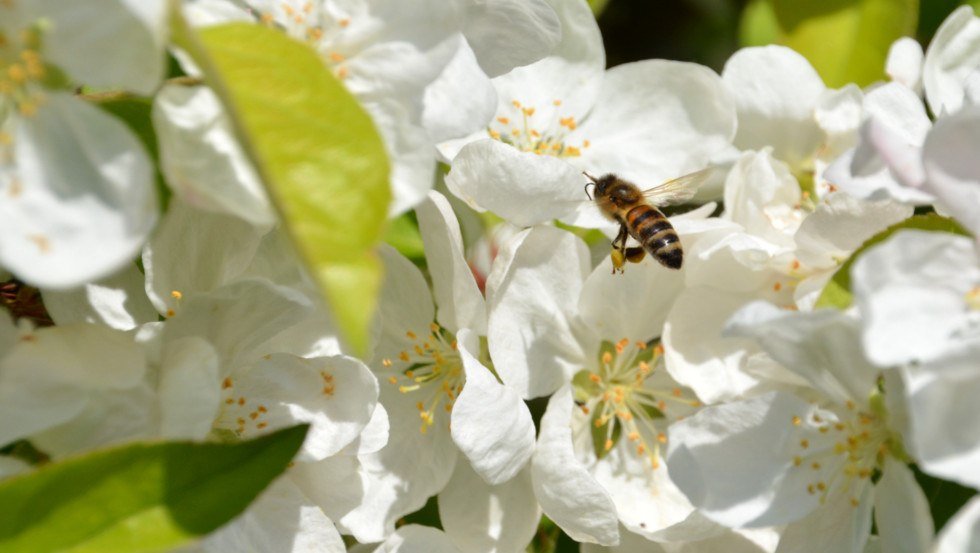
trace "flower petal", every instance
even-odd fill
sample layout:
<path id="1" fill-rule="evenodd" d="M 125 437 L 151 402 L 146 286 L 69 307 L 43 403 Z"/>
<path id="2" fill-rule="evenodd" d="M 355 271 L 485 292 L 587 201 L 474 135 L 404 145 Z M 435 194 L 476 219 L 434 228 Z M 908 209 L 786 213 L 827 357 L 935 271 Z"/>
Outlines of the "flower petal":
<path id="1" fill-rule="evenodd" d="M 375 553 L 459 553 L 460 549 L 455 546 L 447 534 L 433 527 L 411 524 L 401 527 L 393 534 L 375 549 Z"/>
<path id="2" fill-rule="evenodd" d="M 100 281 L 86 284 L 82 287 L 64 291 L 43 291 L 44 305 L 58 326 L 82 322 L 98 323 L 120 330 L 130 330 L 142 324 L 158 320 L 159 315 L 146 296 L 144 276 L 134 262 L 124 267 L 120 271 Z"/>
<path id="3" fill-rule="evenodd" d="M 425 90 L 422 120 L 431 141 L 437 143 L 466 136 L 476 132 L 485 126 L 492 118 L 497 107 L 497 97 L 496 92 L 489 78 L 480 68 L 473 51 L 467 41 L 461 41 L 459 50 L 440 75 Z"/>
<path id="4" fill-rule="evenodd" d="M 420 232 L 425 245 L 425 254 L 429 271 L 433 282 L 433 293 L 437 307 L 437 319 L 440 325 L 453 332 L 466 327 L 479 335 L 486 335 L 487 318 L 485 301 L 464 256 L 463 241 L 458 221 L 447 199 L 438 192 L 431 191 L 427 199 L 416 208 Z"/>
<path id="5" fill-rule="evenodd" d="M 918 553 L 927 551 L 933 540 L 934 528 L 928 500 L 917 482 L 913 473 L 903 462 L 895 460 L 892 456 L 886 456 L 881 478 L 875 486 L 874 515 L 883 551 L 899 553 Z"/>
<path id="6" fill-rule="evenodd" d="M 545 514 L 573 539 L 580 542 L 616 545 L 619 541 L 618 521 L 616 508 L 611 498 L 578 460 L 573 449 L 571 425 L 571 411 L 574 407 L 571 388 L 566 386 L 558 390 L 548 402 L 548 407 L 542 419 L 537 448 L 532 459 L 532 475 L 535 494 Z"/>
<path id="7" fill-rule="evenodd" d="M 552 52 L 562 37 L 562 26 L 557 15 L 548 2 L 541 0 L 499 0 L 492 3 L 472 1 L 466 3 L 463 33 L 475 52 L 481 68 L 490 77 L 496 77 L 518 67 L 527 65 L 538 60 Z"/>
<path id="8" fill-rule="evenodd" d="M 516 226 L 531 226 L 564 216 L 585 200 L 583 189 L 585 178 L 570 164 L 558 158 L 519 151 L 514 147 L 495 140 L 485 139 L 466 144 L 453 161 L 452 169 L 446 179 L 448 189 L 478 211 L 490 210 Z"/>
<path id="9" fill-rule="evenodd" d="M 926 180 L 923 188 L 937 198 L 936 205 L 944 212 L 952 216 L 975 235 L 980 236 L 980 161 L 975 154 L 975 146 L 980 143 L 980 106 L 966 108 L 952 116 L 940 119 L 926 138 L 922 151 Z"/>
<path id="10" fill-rule="evenodd" d="M 708 68 L 697 64 L 662 60 L 648 60 L 615 66 L 605 73 L 595 106 L 588 116 L 567 139 L 576 144 L 587 139 L 590 145 L 582 150 L 582 158 L 572 160 L 577 165 L 592 172 L 613 172 L 645 188 L 653 187 L 667 180 L 705 167 L 713 156 L 730 144 L 735 132 L 735 102 L 719 76 Z"/>
<path id="11" fill-rule="evenodd" d="M 757 150 L 770 145 L 774 148 L 774 156 L 794 167 L 808 159 L 821 143 L 822 136 L 812 114 L 825 87 L 817 73 L 805 58 L 791 49 L 780 46 L 742 48 L 728 59 L 721 76 L 734 95 L 738 112 L 738 128 L 734 144 L 740 148 Z"/>
<path id="12" fill-rule="evenodd" d="M 50 92 L 46 95 L 44 104 L 33 117 L 19 118 L 13 145 L 17 175 L 6 175 L 0 186 L 5 189 L 5 199 L 0 204 L 0 263 L 23 280 L 41 287 L 66 288 L 106 276 L 134 258 L 156 221 L 157 202 L 149 160 L 142 146 L 123 123 L 99 109 L 65 93 Z"/>
<path id="13" fill-rule="evenodd" d="M 174 193 L 187 204 L 203 210 L 234 215 L 267 230 L 275 221 L 274 210 L 256 171 L 236 137 L 230 121 L 215 94 L 208 87 L 196 86 L 167 85 L 155 96 L 153 107 L 153 124 L 159 144 L 161 169 Z"/>
<path id="14" fill-rule="evenodd" d="M 853 293 L 864 322 L 864 347 L 869 360 L 883 367 L 902 364 L 913 360 L 924 361 L 938 356 L 964 339 L 958 335 L 971 324 L 969 314 L 965 311 L 967 294 L 980 280 L 980 261 L 971 241 L 965 237 L 944 233 L 907 230 L 900 230 L 882 244 L 876 246 L 857 259 L 851 271 Z"/>
<path id="15" fill-rule="evenodd" d="M 917 94 L 922 94 L 922 77 L 924 54 L 921 44 L 915 39 L 908 37 L 903 37 L 893 42 L 890 47 L 886 61 L 885 73 L 894 81 L 908 88 Z"/>
<path id="16" fill-rule="evenodd" d="M 219 407 L 220 395 L 219 358 L 211 345 L 201 338 L 191 336 L 171 341 L 164 346 L 163 358 L 159 370 L 159 384 L 160 432 L 163 438 L 174 439 L 204 440 L 211 430 Z"/>
<path id="17" fill-rule="evenodd" d="M 711 519 L 730 527 L 767 526 L 783 524 L 800 519 L 819 505 L 819 498 L 805 489 L 813 476 L 794 467 L 793 454 L 798 448 L 799 433 L 791 421 L 800 416 L 806 422 L 805 415 L 814 409 L 808 403 L 789 394 L 775 392 L 760 397 L 706 408 L 691 417 L 674 423 L 669 429 L 667 463 L 671 478 L 695 506 Z"/>
<path id="18" fill-rule="evenodd" d="M 969 6 L 961 6 L 950 14 L 939 27 L 930 43 L 925 55 L 922 76 L 926 98 L 933 113 L 940 117 L 954 113 L 963 107 L 965 96 L 965 83 L 968 77 L 980 63 L 980 20 Z"/>
<path id="19" fill-rule="evenodd" d="M 534 448 L 535 430 L 528 408 L 515 390 L 498 382 L 489 370 L 476 357 L 479 353 L 479 338 L 470 329 L 462 329 L 457 336 L 459 349 L 466 375 L 466 380 L 463 390 L 453 404 L 451 430 L 453 440 L 473 465 L 473 469 L 490 485 L 496 485 L 510 480 L 522 469 L 530 458 Z"/>
<path id="20" fill-rule="evenodd" d="M 503 551 L 523 551 L 535 534 L 541 512 L 533 493 L 530 471 L 524 470 L 511 480 L 496 486 L 489 485 L 464 462 L 458 462 L 453 476 L 445 488 L 438 496 L 439 518 L 446 532 L 459 549 L 469 553 Z"/>
<path id="21" fill-rule="evenodd" d="M 980 543 L 980 497 L 974 497 L 951 519 L 947 523 L 939 534 L 934 549 L 934 553 L 960 553 L 968 551 L 975 551 Z"/>
<path id="22" fill-rule="evenodd" d="M 906 388 L 910 429 L 907 446 L 924 472 L 972 487 L 980 487 L 980 430 L 974 422 L 980 414 L 973 399 L 980 390 L 980 381 L 976 374 L 976 360 L 980 354 L 980 344 L 974 343 L 951 354 L 917 367 L 902 368 L 902 373 Z"/>
<path id="23" fill-rule="evenodd" d="M 589 271 L 589 255 L 585 244 L 573 234 L 550 227 L 535 227 L 514 237 L 499 254 L 487 282 L 489 316 L 488 335 L 489 347 L 497 372 L 504 384 L 518 390 L 525 399 L 547 395 L 572 378 L 572 374 L 583 366 L 584 353 L 576 335 L 577 330 L 578 300 L 585 279 Z"/>

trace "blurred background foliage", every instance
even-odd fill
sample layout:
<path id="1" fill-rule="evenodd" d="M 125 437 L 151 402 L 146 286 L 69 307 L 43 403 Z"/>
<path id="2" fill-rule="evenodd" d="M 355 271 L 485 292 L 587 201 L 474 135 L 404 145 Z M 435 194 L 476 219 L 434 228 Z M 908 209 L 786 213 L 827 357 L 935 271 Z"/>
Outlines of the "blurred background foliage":
<path id="1" fill-rule="evenodd" d="M 839 87 L 852 81 L 864 86 L 883 78 L 884 61 L 891 43 L 901 36 L 913 36 L 925 46 L 947 15 L 961 4 L 972 4 L 975 10 L 980 9 L 980 0 L 687 0 L 662 1 L 642 0 L 589 0 L 597 17 L 605 42 L 608 66 L 650 58 L 661 58 L 702 63 L 720 72 L 728 58 L 738 47 L 776 43 L 790 46 L 808 58 L 830 87 Z"/>

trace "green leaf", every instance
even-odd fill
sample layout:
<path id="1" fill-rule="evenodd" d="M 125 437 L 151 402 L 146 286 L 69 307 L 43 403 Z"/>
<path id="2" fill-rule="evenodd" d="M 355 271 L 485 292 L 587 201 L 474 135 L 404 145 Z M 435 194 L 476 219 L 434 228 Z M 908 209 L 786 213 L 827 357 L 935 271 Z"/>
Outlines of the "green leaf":
<path id="1" fill-rule="evenodd" d="M 815 68 L 829 87 L 837 88 L 852 82 L 864 86 L 884 77 L 884 67 L 890 45 L 900 37 L 914 35 L 918 19 L 919 0 L 754 0 L 743 16 L 741 38 L 751 44 L 759 44 L 767 39 L 792 48 L 806 57 Z"/>
<path id="2" fill-rule="evenodd" d="M 779 25 L 772 5 L 769 0 L 752 0 L 745 6 L 740 19 L 738 32 L 740 44 L 745 47 L 766 45 L 778 42 L 779 38 Z"/>
<path id="3" fill-rule="evenodd" d="M 36 471 L 0 482 L 0 550 L 6 553 L 29 552 L 113 553 L 161 551 L 190 542 L 218 528 L 240 513 L 270 482 L 284 471 L 303 442 L 307 426 L 295 426 L 251 441 L 231 444 L 173 442 L 167 443 L 137 443 L 84 455 L 44 466 Z"/>
<path id="4" fill-rule="evenodd" d="M 243 145 L 260 175 L 299 253 L 327 301 L 347 341 L 359 356 L 367 352 L 368 330 L 375 312 L 382 279 L 382 264 L 373 250 L 382 237 L 390 201 L 389 164 L 384 144 L 368 115 L 313 49 L 275 29 L 257 25 L 237 23 L 204 28 L 197 33 L 177 17 L 173 25 L 176 42 L 191 54 L 205 73 L 205 79 L 222 100 Z"/>
<path id="5" fill-rule="evenodd" d="M 875 235 L 863 243 L 840 267 L 822 291 L 815 304 L 815 308 L 827 307 L 844 309 L 850 306 L 853 300 L 851 292 L 850 269 L 854 262 L 865 250 L 885 240 L 897 231 L 903 229 L 912 229 L 928 231 L 952 233 L 967 236 L 971 235 L 961 225 L 952 219 L 940 216 L 934 213 L 923 215 L 918 215 L 891 226 Z"/>
<path id="6" fill-rule="evenodd" d="M 385 242 L 392 246 L 400 253 L 414 262 L 424 261 L 424 246 L 414 212 L 407 212 L 391 221 L 384 237 Z"/>

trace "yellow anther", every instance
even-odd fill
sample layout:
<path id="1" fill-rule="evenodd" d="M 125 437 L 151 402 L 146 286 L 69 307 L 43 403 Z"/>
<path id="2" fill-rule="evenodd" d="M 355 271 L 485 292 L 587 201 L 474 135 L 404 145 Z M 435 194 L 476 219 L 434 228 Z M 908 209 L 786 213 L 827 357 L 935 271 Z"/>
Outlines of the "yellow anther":
<path id="1" fill-rule="evenodd" d="M 809 441 L 806 439 L 802 439 L 799 443 L 801 448 L 806 449 L 809 447 Z"/>
<path id="2" fill-rule="evenodd" d="M 504 125 L 508 125 L 510 121 L 508 117 L 501 116 L 496 119 L 500 124 Z"/>
<path id="3" fill-rule="evenodd" d="M 560 99 L 556 99 L 552 102 L 553 106 L 557 107 L 561 105 L 562 101 Z"/>
<path id="4" fill-rule="evenodd" d="M 522 111 L 525 115 L 529 117 L 532 116 L 535 112 L 535 108 L 531 107 L 526 107 L 522 109 Z"/>
<path id="5" fill-rule="evenodd" d="M 338 23 L 341 28 L 345 28 L 349 26 L 350 22 L 350 19 L 346 18 L 344 18 L 339 20 L 338 19 Z"/>
<path id="6" fill-rule="evenodd" d="M 349 74 L 349 69 L 345 66 L 341 66 L 336 69 L 336 76 L 341 79 L 345 79 Z"/>
<path id="7" fill-rule="evenodd" d="M 607 439 L 604 444 L 604 449 L 608 451 L 609 450 L 613 447 L 614 443 L 612 439 Z"/>
<path id="8" fill-rule="evenodd" d="M 232 387 L 233 385 L 233 380 L 229 377 L 227 377 L 223 380 L 222 385 L 222 389 L 228 389 Z"/>
<path id="9" fill-rule="evenodd" d="M 800 466 L 802 462 L 802 458 L 799 456 L 794 456 L 793 461 L 794 466 Z"/>
<path id="10" fill-rule="evenodd" d="M 661 432 L 662 433 L 658 433 L 657 438 L 658 442 L 662 444 L 666 443 L 667 442 L 667 438 L 666 434 Z"/>
<path id="11" fill-rule="evenodd" d="M 590 373 L 589 376 L 590 381 L 595 382 L 593 383 L 598 383 L 602 380 L 600 376 L 594 373 Z"/>
<path id="12" fill-rule="evenodd" d="M 811 464 L 811 468 L 814 470 L 820 470 L 821 466 L 822 465 L 818 462 L 814 462 Z"/>
<path id="13" fill-rule="evenodd" d="M 795 426 L 800 426 L 802 422 L 802 421 L 801 417 L 797 416 L 793 416 L 792 419 L 792 424 Z"/>
<path id="14" fill-rule="evenodd" d="M 520 102 L 516 100 L 512 100 L 512 104 L 514 108 L 520 109 L 521 108 L 521 104 Z"/>
<path id="15" fill-rule="evenodd" d="M 492 139 L 499 140 L 501 136 L 501 135 L 498 131 L 491 129 L 487 129 L 487 131 L 489 135 Z"/>
<path id="16" fill-rule="evenodd" d="M 343 62 L 346 58 L 342 54 L 335 52 L 331 52 L 329 55 L 330 60 L 336 63 Z"/>
<path id="17" fill-rule="evenodd" d="M 168 309 L 165 314 L 165 315 L 167 318 L 171 318 L 175 316 L 176 314 L 174 310 L 172 309 Z"/>
<path id="18" fill-rule="evenodd" d="M 604 352 L 601 359 L 603 363 L 607 365 L 611 363 L 613 359 L 611 353 L 607 351 L 605 352 Z"/>

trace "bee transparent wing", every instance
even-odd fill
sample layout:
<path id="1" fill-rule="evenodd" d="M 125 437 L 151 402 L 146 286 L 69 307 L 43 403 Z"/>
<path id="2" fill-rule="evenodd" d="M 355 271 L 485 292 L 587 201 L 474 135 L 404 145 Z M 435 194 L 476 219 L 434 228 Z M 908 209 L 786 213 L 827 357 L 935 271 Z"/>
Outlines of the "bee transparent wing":
<path id="1" fill-rule="evenodd" d="M 692 198 L 700 186 L 710 179 L 714 169 L 710 167 L 705 169 L 684 175 L 665 182 L 655 187 L 645 190 L 643 194 L 647 201 L 657 207 L 686 202 Z"/>

